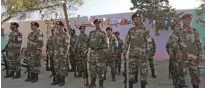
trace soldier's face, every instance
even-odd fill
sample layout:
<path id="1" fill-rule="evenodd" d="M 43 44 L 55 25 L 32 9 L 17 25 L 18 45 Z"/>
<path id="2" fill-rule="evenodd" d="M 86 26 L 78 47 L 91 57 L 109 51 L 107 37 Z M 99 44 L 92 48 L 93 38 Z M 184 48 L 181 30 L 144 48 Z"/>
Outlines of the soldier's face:
<path id="1" fill-rule="evenodd" d="M 114 35 L 117 37 L 119 37 L 119 34 Z"/>
<path id="2" fill-rule="evenodd" d="M 34 30 L 38 29 L 37 28 L 37 26 L 33 25 L 31 25 L 31 29 Z"/>
<path id="3" fill-rule="evenodd" d="M 107 34 L 112 34 L 112 30 L 107 30 Z"/>
<path id="4" fill-rule="evenodd" d="M 134 24 L 137 25 L 141 22 L 141 19 L 138 17 L 134 17 L 133 20 Z"/>
<path id="5" fill-rule="evenodd" d="M 189 26 L 191 22 L 191 18 L 186 18 L 182 20 L 183 24 L 188 26 L 188 24 Z"/>
<path id="6" fill-rule="evenodd" d="M 60 25 L 56 24 L 55 27 L 57 30 L 61 30 L 62 27 Z"/>
<path id="7" fill-rule="evenodd" d="M 80 29 L 80 32 L 83 33 L 85 32 L 85 29 Z"/>
<path id="8" fill-rule="evenodd" d="M 15 25 L 10 25 L 10 29 L 14 29 L 15 27 Z"/>
<path id="9" fill-rule="evenodd" d="M 100 28 L 100 23 L 96 23 L 95 26 L 96 28 Z"/>

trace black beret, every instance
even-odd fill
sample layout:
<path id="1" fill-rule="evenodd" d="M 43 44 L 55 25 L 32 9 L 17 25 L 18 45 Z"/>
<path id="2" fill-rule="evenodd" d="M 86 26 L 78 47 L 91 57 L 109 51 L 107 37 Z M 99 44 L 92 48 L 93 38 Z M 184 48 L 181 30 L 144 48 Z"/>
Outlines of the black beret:
<path id="1" fill-rule="evenodd" d="M 100 24 L 101 22 L 101 20 L 99 19 L 95 19 L 94 22 L 94 24 Z"/>
<path id="2" fill-rule="evenodd" d="M 142 18 L 142 14 L 138 13 L 134 13 L 132 16 L 132 21 L 135 17 L 139 17 Z"/>
<path id="3" fill-rule="evenodd" d="M 107 26 L 106 31 L 111 30 L 112 32 L 112 27 L 108 27 Z"/>
<path id="4" fill-rule="evenodd" d="M 39 24 L 36 22 L 31 22 L 31 25 L 35 25 L 35 26 L 39 27 Z"/>
<path id="5" fill-rule="evenodd" d="M 12 22 L 11 25 L 13 25 L 17 26 L 18 29 L 19 25 L 17 22 Z"/>
<path id="6" fill-rule="evenodd" d="M 64 26 L 63 22 L 59 21 L 57 21 L 56 24 L 62 26 Z"/>
<path id="7" fill-rule="evenodd" d="M 85 25 L 84 27 L 83 25 L 78 28 L 80 29 L 85 29 Z"/>
<path id="8" fill-rule="evenodd" d="M 182 19 L 184 19 L 188 18 L 192 19 L 192 15 L 190 14 L 186 14 L 182 16 Z"/>

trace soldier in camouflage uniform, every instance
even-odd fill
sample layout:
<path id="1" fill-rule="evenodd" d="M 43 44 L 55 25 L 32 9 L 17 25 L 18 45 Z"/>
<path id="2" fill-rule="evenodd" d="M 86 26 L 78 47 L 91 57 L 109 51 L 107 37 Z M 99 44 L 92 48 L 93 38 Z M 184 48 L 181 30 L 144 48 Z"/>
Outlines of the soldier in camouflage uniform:
<path id="1" fill-rule="evenodd" d="M 103 85 L 104 79 L 104 75 L 106 67 L 106 65 L 105 54 L 107 49 L 106 34 L 105 32 L 101 30 L 100 23 L 101 23 L 100 19 L 96 19 L 94 22 L 94 23 L 96 27 L 96 29 L 90 32 L 89 36 L 88 45 L 89 49 L 90 47 L 90 58 L 89 62 L 90 66 L 89 66 L 90 68 L 91 82 L 89 86 L 89 88 L 93 88 L 96 87 L 96 86 L 95 82 L 98 75 L 99 81 L 100 88 L 104 88 Z"/>
<path id="2" fill-rule="evenodd" d="M 30 77 L 29 74 L 27 78 L 28 79 L 24 80 L 28 82 L 29 81 L 33 83 L 37 82 L 38 80 L 38 74 L 40 73 L 41 61 L 41 49 L 43 46 L 43 37 L 42 33 L 38 30 L 39 26 L 40 25 L 36 22 L 31 22 L 31 28 L 32 32 L 28 35 L 27 46 L 27 55 L 26 62 L 30 69 Z"/>
<path id="3" fill-rule="evenodd" d="M 169 78 L 172 79 L 173 78 L 174 70 L 174 63 L 176 59 L 174 59 L 173 47 L 171 43 L 171 39 L 172 40 L 170 37 L 166 45 L 166 50 L 169 56 Z M 172 30 L 177 30 L 181 29 L 181 24 L 179 22 L 181 21 L 176 21 L 172 26 Z"/>
<path id="4" fill-rule="evenodd" d="M 142 23 L 141 23 L 143 18 L 142 18 L 141 14 L 136 13 L 132 15 L 132 19 L 134 22 L 135 26 L 130 29 L 129 30 L 127 35 L 126 35 L 124 48 L 123 52 L 125 57 L 128 50 L 129 44 L 130 46 L 129 54 L 126 58 L 129 56 L 129 65 L 128 69 L 129 77 L 129 88 L 133 88 L 133 82 L 135 78 L 135 75 L 138 74 L 138 70 L 140 72 L 141 88 L 145 88 L 147 84 L 148 71 L 148 67 L 147 58 L 146 56 L 148 48 L 147 45 L 148 42 L 151 42 L 151 39 L 149 35 L 149 30 L 146 29 Z"/>
<path id="5" fill-rule="evenodd" d="M 78 76 L 76 74 L 77 70 L 76 65 L 76 60 L 75 62 L 76 58 L 75 51 L 74 47 L 76 42 L 77 35 L 75 33 L 75 29 L 71 29 L 71 35 L 70 48 L 70 57 L 72 69 L 71 68 L 72 73 L 74 70 L 74 77 Z"/>
<path id="6" fill-rule="evenodd" d="M 87 55 L 85 52 L 87 50 L 88 46 L 87 47 L 88 37 L 85 33 L 85 26 L 81 26 L 79 27 L 80 33 L 81 34 L 77 37 L 75 45 L 75 49 L 77 54 L 76 55 L 76 66 L 78 67 L 76 67 L 78 70 L 77 69 L 78 73 L 77 77 L 82 77 L 82 74 L 84 69 L 82 68 L 86 67 L 84 63 L 86 62 L 87 64 L 87 60 L 85 60 Z"/>
<path id="7" fill-rule="evenodd" d="M 64 29 L 64 25 L 61 21 L 57 21 L 55 25 L 56 30 L 54 36 L 53 42 L 52 46 L 53 44 L 54 53 L 53 57 L 54 63 L 54 70 L 56 74 L 56 81 L 51 85 L 55 85 L 59 84 L 59 86 L 64 86 L 65 84 L 65 78 L 68 74 L 68 60 L 67 53 L 68 55 L 67 51 L 68 53 L 68 47 L 70 43 L 69 36 L 65 33 L 63 29 Z"/>
<path id="8" fill-rule="evenodd" d="M 176 70 L 175 70 L 173 79 L 175 79 L 175 88 L 182 88 L 186 87 L 186 77 L 188 70 L 191 77 L 191 82 L 193 86 L 193 88 L 199 88 L 200 80 L 200 71 L 199 67 L 198 67 L 202 59 L 202 56 L 203 52 L 198 31 L 197 30 L 190 27 L 190 24 L 192 16 L 191 14 L 184 14 L 186 15 L 182 16 L 183 27 L 182 28 L 178 30 L 174 30 L 170 38 L 170 44 L 172 44 L 173 48 L 174 58 L 178 62 L 174 62 L 176 67 L 175 66 Z"/>
<path id="9" fill-rule="evenodd" d="M 106 30 L 107 34 L 106 38 L 107 36 L 106 40 L 107 38 L 107 46 L 108 44 L 107 51 L 107 64 L 110 68 L 111 69 L 112 81 L 115 81 L 116 80 L 115 75 L 116 71 L 115 70 L 115 62 L 117 57 L 115 56 L 117 55 L 114 55 L 115 50 L 114 52 L 115 48 L 117 48 L 118 45 L 116 37 L 112 34 L 112 27 L 107 27 Z M 105 74 L 105 80 L 106 78 L 106 72 Z"/>
<path id="10" fill-rule="evenodd" d="M 116 55 L 116 63 L 115 67 L 116 71 L 116 74 L 120 75 L 121 73 L 121 62 L 122 64 L 121 58 L 123 51 L 123 40 L 118 36 L 120 36 L 120 32 L 116 31 L 118 32 L 115 32 L 115 36 L 117 40 L 118 43 L 118 47 L 115 48 L 115 53 L 114 51 L 115 54 L 113 55 Z"/>
<path id="11" fill-rule="evenodd" d="M 17 79 L 21 77 L 21 59 L 19 58 L 20 54 L 20 52 L 22 41 L 22 34 L 19 32 L 18 27 L 19 27 L 18 23 L 14 22 L 12 22 L 10 26 L 11 30 L 11 33 L 9 35 L 9 39 L 7 45 L 8 56 L 7 59 L 8 69 L 10 74 L 6 74 L 7 76 L 5 77 L 13 77 L 13 79 Z"/>

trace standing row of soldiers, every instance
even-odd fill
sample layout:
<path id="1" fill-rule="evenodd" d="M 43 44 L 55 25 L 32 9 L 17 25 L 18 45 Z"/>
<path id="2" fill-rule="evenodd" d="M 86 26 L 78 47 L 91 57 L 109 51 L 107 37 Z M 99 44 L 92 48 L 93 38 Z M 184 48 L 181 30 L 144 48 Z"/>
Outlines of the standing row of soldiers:
<path id="1" fill-rule="evenodd" d="M 80 35 L 75 37 L 74 30 L 71 34 L 71 39 L 64 31 L 64 26 L 62 22 L 58 21 L 54 24 L 54 29 L 52 29 L 52 36 L 50 36 L 47 42 L 47 49 L 46 51 L 50 59 L 52 59 L 52 66 L 51 64 L 54 79 L 52 85 L 56 85 L 63 86 L 65 83 L 65 78 L 68 74 L 69 62 L 71 62 L 71 66 L 73 71 L 75 72 L 74 76 L 77 77 L 83 76 L 84 79 L 87 79 L 88 74 L 86 74 L 87 66 L 87 62 L 89 63 L 89 67 L 91 79 L 90 85 L 88 81 L 84 84 L 90 88 L 96 87 L 96 82 L 97 76 L 99 79 L 99 84 L 100 88 L 104 88 L 103 84 L 106 77 L 107 71 L 107 67 L 111 68 L 112 81 L 115 81 L 115 75 L 120 74 L 121 64 L 121 57 L 125 57 L 125 59 L 129 59 L 129 69 L 127 69 L 129 74 L 129 88 L 133 88 L 133 84 L 138 80 L 138 74 L 140 73 L 141 88 L 145 88 L 148 83 L 147 81 L 148 73 L 148 60 L 150 60 L 150 64 L 153 78 L 157 78 L 154 71 L 153 57 L 155 52 L 155 48 L 154 39 L 150 35 L 149 30 L 142 24 L 143 16 L 140 14 L 136 13 L 131 17 L 134 22 L 135 26 L 130 29 L 129 30 L 126 36 L 124 46 L 122 41 L 119 37 L 119 31 L 114 36 L 112 33 L 112 28 L 110 27 L 106 28 L 106 34 L 101 28 L 101 20 L 97 19 L 94 22 L 96 29 L 90 32 L 88 36 L 85 33 L 85 27 L 83 26 L 80 27 Z M 41 62 L 40 64 L 41 49 L 43 45 L 43 37 L 42 33 L 38 30 L 39 24 L 35 22 L 32 22 L 31 25 L 32 32 L 28 36 L 27 48 L 26 53 L 26 59 L 25 59 L 29 69 L 29 73 L 26 81 L 34 83 L 38 81 L 38 75 L 40 72 Z M 8 71 L 12 71 L 6 77 L 14 77 L 12 72 L 16 72 L 19 74 L 16 78 L 20 78 L 20 70 L 16 70 L 16 68 L 20 69 L 20 65 L 20 61 L 19 56 L 13 56 L 16 55 L 20 55 L 20 51 L 22 40 L 22 34 L 18 30 L 18 23 L 11 23 L 11 27 L 12 31 L 9 36 L 9 41 L 6 49 L 8 52 L 8 61 L 10 60 L 11 65 L 8 66 L 11 67 Z M 89 58 L 87 58 L 87 52 L 90 51 Z M 68 53 L 70 50 L 70 57 L 68 60 Z M 15 65 L 14 62 L 18 62 L 19 65 Z M 20 50 L 17 52 L 12 49 Z M 127 56 L 126 54 L 129 49 L 129 53 Z M 69 50 L 69 44 L 71 48 Z M 19 60 L 16 61 L 18 57 Z"/>
<path id="2" fill-rule="evenodd" d="M 186 14 L 182 16 L 182 19 L 183 25 L 179 24 L 179 22 L 176 22 L 173 28 L 174 28 L 172 35 L 170 37 L 166 46 L 170 59 L 170 76 L 173 80 L 173 84 L 175 87 L 176 88 L 186 88 L 187 86 L 187 79 L 186 79 L 188 72 L 191 78 L 191 81 L 193 88 L 199 88 L 200 80 L 200 70 L 199 65 L 201 62 L 202 61 L 203 49 L 201 45 L 200 37 L 198 31 L 195 29 L 190 27 L 190 23 L 192 18 L 192 15 L 190 14 Z"/>

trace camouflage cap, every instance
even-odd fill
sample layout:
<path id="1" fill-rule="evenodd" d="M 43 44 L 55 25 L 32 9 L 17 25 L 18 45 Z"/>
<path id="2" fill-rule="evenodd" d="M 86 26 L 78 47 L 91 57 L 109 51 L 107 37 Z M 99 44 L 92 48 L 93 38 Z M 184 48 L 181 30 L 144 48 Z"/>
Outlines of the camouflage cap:
<path id="1" fill-rule="evenodd" d="M 31 25 L 35 25 L 35 26 L 39 27 L 39 24 L 36 22 L 31 22 Z"/>
<path id="2" fill-rule="evenodd" d="M 85 29 L 85 26 L 81 25 L 79 28 L 79 31 L 81 29 Z"/>
<path id="3" fill-rule="evenodd" d="M 137 12 L 132 15 L 132 20 L 136 17 L 142 18 L 143 17 L 141 13 Z"/>
<path id="4" fill-rule="evenodd" d="M 64 26 L 63 22 L 59 21 L 57 21 L 56 24 L 62 26 Z"/>
<path id="5" fill-rule="evenodd" d="M 187 18 L 192 19 L 192 15 L 190 14 L 184 14 L 182 17 L 182 19 L 186 19 Z"/>
<path id="6" fill-rule="evenodd" d="M 100 24 L 101 22 L 101 20 L 99 19 L 95 19 L 94 22 L 94 24 Z"/>
<path id="7" fill-rule="evenodd" d="M 12 22 L 11 25 L 15 25 L 18 29 L 19 25 L 17 22 L 16 22 Z"/>

